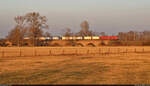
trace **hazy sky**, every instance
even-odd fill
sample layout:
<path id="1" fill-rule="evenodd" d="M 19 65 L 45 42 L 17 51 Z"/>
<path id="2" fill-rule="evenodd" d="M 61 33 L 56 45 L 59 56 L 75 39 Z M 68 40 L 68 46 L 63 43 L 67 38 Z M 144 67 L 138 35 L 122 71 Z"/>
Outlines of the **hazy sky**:
<path id="1" fill-rule="evenodd" d="M 0 0 L 0 37 L 3 37 L 7 35 L 8 31 L 9 31 L 15 26 L 14 17 L 19 15 L 23 15 L 29 12 L 39 12 L 42 16 L 47 16 L 48 20 L 48 24 L 50 28 L 49 31 L 54 34 L 64 33 L 62 31 L 62 30 L 68 27 L 72 29 L 72 30 L 76 32 L 80 30 L 80 23 L 85 20 L 89 22 L 91 31 L 92 30 L 101 32 L 104 31 L 113 34 L 120 31 L 136 30 L 140 31 L 145 30 L 150 30 L 150 0 Z"/>

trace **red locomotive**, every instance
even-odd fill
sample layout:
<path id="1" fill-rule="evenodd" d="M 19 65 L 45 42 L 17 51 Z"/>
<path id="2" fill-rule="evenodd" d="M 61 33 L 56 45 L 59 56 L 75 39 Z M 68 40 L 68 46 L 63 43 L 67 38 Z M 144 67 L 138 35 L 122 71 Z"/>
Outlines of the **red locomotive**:
<path id="1" fill-rule="evenodd" d="M 114 40 L 118 40 L 120 38 L 116 36 L 101 36 L 100 39 L 105 39 Z"/>

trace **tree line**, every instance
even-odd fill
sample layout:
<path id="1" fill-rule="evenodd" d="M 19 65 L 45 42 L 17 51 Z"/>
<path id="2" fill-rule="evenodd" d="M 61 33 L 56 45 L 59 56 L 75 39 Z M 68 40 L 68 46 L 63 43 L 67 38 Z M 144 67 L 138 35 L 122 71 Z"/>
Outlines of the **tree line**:
<path id="1" fill-rule="evenodd" d="M 119 32 L 118 35 L 120 39 L 120 40 L 127 41 L 150 41 L 150 31 L 136 32 L 138 31 L 131 31 L 127 32 Z"/>
<path id="2" fill-rule="evenodd" d="M 10 31 L 6 37 L 6 39 L 13 43 L 14 44 L 18 45 L 16 46 L 20 46 L 24 43 L 23 39 L 26 37 L 27 37 L 31 38 L 29 39 L 30 45 L 34 46 L 38 46 L 38 43 L 41 41 L 37 38 L 42 37 L 49 37 L 52 35 L 48 32 L 46 32 L 44 33 L 43 29 L 48 29 L 47 19 L 46 16 L 42 16 L 38 13 L 34 12 L 30 13 L 25 14 L 27 15 L 22 16 L 18 16 L 14 18 L 16 24 L 15 28 L 14 28 Z M 74 34 L 71 30 L 70 28 L 66 28 L 66 30 L 64 36 L 87 36 L 94 35 L 94 32 L 90 31 L 89 29 L 89 25 L 87 21 L 83 21 L 85 22 L 82 22 L 80 26 L 81 26 L 82 29 L 78 33 Z"/>
<path id="3" fill-rule="evenodd" d="M 30 12 L 32 13 L 28 13 L 22 16 L 16 16 L 14 19 L 14 20 L 16 24 L 14 28 L 10 31 L 6 37 L 6 39 L 17 46 L 22 46 L 24 43 L 24 38 L 26 37 L 30 37 L 29 42 L 31 46 L 38 46 L 38 43 L 41 41 L 37 38 L 42 37 L 49 37 L 51 36 L 50 32 L 46 32 L 42 31 L 45 29 L 49 29 L 49 27 L 47 23 L 48 19 L 47 20 L 46 16 L 42 16 L 37 12 Z M 128 32 L 119 32 L 116 36 L 120 37 L 119 38 L 119 42 L 130 41 L 139 41 L 144 42 L 142 41 L 147 41 L 149 45 L 150 39 L 150 31 L 136 32 L 138 31 L 130 31 Z M 65 36 L 94 36 L 98 35 L 105 36 L 109 36 L 104 32 L 100 32 L 102 33 L 95 32 L 91 30 L 89 30 L 89 25 L 88 21 L 84 21 L 80 24 L 81 30 L 79 32 L 75 33 L 72 32 L 70 28 L 66 28 L 64 35 Z"/>

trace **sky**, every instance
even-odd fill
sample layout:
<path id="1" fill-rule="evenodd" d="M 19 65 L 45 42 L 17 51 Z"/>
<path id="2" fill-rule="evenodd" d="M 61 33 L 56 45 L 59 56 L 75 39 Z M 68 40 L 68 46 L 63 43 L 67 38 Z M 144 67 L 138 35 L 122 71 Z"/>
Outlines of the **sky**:
<path id="1" fill-rule="evenodd" d="M 98 32 L 105 32 L 112 35 L 118 32 L 123 31 L 125 32 L 131 30 L 137 31 L 150 30 L 150 0 L 0 0 L 0 37 L 5 37 L 11 29 L 15 26 L 14 17 L 17 16 L 21 16 L 27 14 L 25 13 L 34 12 L 39 12 L 41 16 L 46 16 L 48 20 L 47 24 L 49 25 L 49 30 L 46 31 L 50 32 L 53 35 L 57 35 L 62 34 L 64 33 L 64 29 L 69 28 L 74 32 L 78 32 L 81 28 L 80 27 L 81 22 L 85 20 L 89 22 L 90 26 L 90 30 L 92 30 Z"/>

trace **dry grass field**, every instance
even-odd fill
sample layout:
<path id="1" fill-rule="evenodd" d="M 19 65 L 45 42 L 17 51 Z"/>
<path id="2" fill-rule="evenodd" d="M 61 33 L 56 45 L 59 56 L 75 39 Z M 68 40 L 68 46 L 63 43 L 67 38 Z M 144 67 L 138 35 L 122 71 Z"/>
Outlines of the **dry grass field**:
<path id="1" fill-rule="evenodd" d="M 142 53 L 143 48 L 145 52 L 150 50 L 150 47 L 137 47 L 136 48 L 136 54 L 135 52 L 131 53 L 127 53 L 109 54 L 108 55 L 94 54 L 92 53 L 96 53 L 94 51 L 90 50 L 88 55 L 84 54 L 80 55 L 81 54 L 75 55 L 76 54 L 53 55 L 49 56 L 49 52 L 47 52 L 47 56 L 43 54 L 42 49 L 42 48 L 36 49 L 40 51 L 41 49 L 41 53 L 36 53 L 42 55 L 32 56 L 21 56 L 15 57 L 15 54 L 12 58 L 11 56 L 7 57 L 0 57 L 0 84 L 150 84 L 150 54 L 149 52 L 145 53 Z M 125 51 L 127 47 L 116 47 L 120 49 L 119 52 L 125 52 L 123 51 L 125 48 Z M 1 48 L 1 50 L 5 49 L 6 50 L 21 49 L 19 48 Z M 85 50 L 85 48 L 75 48 L 78 49 L 78 53 L 85 53 L 80 51 Z M 30 49 L 28 48 L 23 48 L 24 52 L 33 53 L 30 51 L 25 51 L 25 49 Z M 115 47 L 111 47 L 111 50 L 109 51 L 113 52 L 113 49 L 112 51 L 113 48 L 115 52 Z M 69 50 L 64 52 L 71 52 L 71 49 L 65 48 Z M 110 48 L 110 47 L 103 47 L 107 52 L 107 48 Z M 135 48 L 135 47 L 128 47 L 128 48 L 133 48 L 133 52 Z M 90 48 L 95 50 L 98 48 Z M 57 48 L 60 50 L 63 48 Z M 58 51 L 52 51 L 54 52 L 52 53 L 56 52 Z M 44 46 L 43 50 L 45 50 Z"/>
<path id="2" fill-rule="evenodd" d="M 103 47 L 0 47 L 0 57 L 22 57 L 26 56 L 24 57 L 33 56 L 45 56 L 62 55 L 84 55 L 99 54 L 99 55 L 104 54 L 112 54 L 129 53 L 150 53 L 150 47 L 146 46 L 127 46 L 129 47 L 123 46 L 105 46 Z"/>

